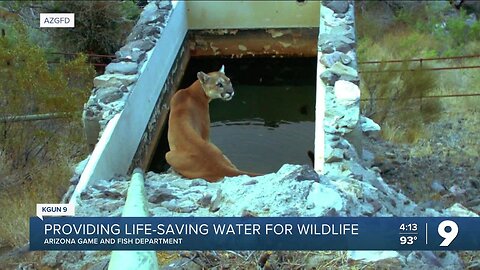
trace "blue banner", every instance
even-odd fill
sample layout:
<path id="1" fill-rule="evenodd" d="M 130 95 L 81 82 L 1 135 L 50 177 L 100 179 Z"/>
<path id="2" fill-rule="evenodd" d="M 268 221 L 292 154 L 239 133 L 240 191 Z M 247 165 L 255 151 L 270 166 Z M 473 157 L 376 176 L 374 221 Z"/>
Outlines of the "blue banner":
<path id="1" fill-rule="evenodd" d="M 33 216 L 30 220 L 30 250 L 37 250 L 480 250 L 480 218 L 386 217 L 249 217 L 241 218 L 173 217 L 157 217 L 137 218 L 115 217 L 47 217 L 43 220 Z"/>

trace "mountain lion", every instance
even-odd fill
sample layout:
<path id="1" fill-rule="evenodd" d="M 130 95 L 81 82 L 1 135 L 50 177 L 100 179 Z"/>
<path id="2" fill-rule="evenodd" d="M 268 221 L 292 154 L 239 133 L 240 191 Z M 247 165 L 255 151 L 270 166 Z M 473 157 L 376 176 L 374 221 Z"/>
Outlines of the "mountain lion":
<path id="1" fill-rule="evenodd" d="M 197 72 L 197 79 L 192 85 L 185 89 L 181 89 L 174 94 L 170 104 L 170 110 L 168 134 L 168 139 L 170 150 L 166 155 L 166 160 L 171 167 L 178 173 L 187 178 L 203 178 L 210 182 L 216 182 L 227 176 L 231 177 L 240 175 L 259 176 L 259 174 L 251 173 L 238 170 L 227 157 L 223 155 L 222 151 L 216 146 L 209 141 L 210 124 L 209 107 L 209 102 L 213 99 L 221 99 L 225 101 L 230 101 L 235 93 L 230 80 L 224 73 L 224 66 L 218 71 L 209 73 Z"/>

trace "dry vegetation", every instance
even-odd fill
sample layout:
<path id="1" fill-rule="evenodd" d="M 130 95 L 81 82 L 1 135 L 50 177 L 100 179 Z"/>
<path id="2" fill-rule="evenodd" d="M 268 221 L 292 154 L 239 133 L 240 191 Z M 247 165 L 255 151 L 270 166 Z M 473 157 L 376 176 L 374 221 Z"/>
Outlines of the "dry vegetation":
<path id="1" fill-rule="evenodd" d="M 0 115 L 3 119 L 0 124 L 0 248 L 11 247 L 20 247 L 28 243 L 28 227 L 29 217 L 35 216 L 35 203 L 54 203 L 59 202 L 68 185 L 68 180 L 72 174 L 72 165 L 86 154 L 81 133 L 80 110 L 92 86 L 94 70 L 86 61 L 86 57 L 81 55 L 73 60 L 53 66 L 48 65 L 44 50 L 31 41 L 28 28 L 18 18 L 14 17 L 6 20 L 0 20 L 0 28 L 4 34 L 0 39 L 0 111 Z M 65 112 L 72 114 L 68 118 L 26 122 L 5 120 L 5 117 L 12 116 L 52 113 Z"/>
<path id="2" fill-rule="evenodd" d="M 54 134 L 56 142 L 51 146 L 57 148 L 45 150 L 41 158 L 36 157 L 32 160 L 22 164 L 17 168 L 12 167 L 12 161 L 17 157 L 7 153 L 0 156 L 1 163 L 5 165 L 0 172 L 3 176 L 0 197 L 0 205 L 2 221 L 0 227 L 0 237 L 2 244 L 14 247 L 22 246 L 28 242 L 28 217 L 35 216 L 36 203 L 58 203 L 69 185 L 68 179 L 72 176 L 72 166 L 85 154 L 78 131 L 81 127 L 79 119 L 68 119 L 66 120 L 54 120 L 57 127 L 62 129 Z M 14 143 L 20 148 L 27 143 L 29 138 L 18 137 Z M 17 123 L 19 129 L 28 130 L 24 125 L 30 125 L 34 123 Z M 41 127 L 44 123 L 35 125 Z"/>
<path id="3" fill-rule="evenodd" d="M 371 117 L 382 125 L 384 138 L 397 142 L 415 143 L 422 139 L 428 138 L 429 134 L 424 126 L 434 121 L 450 118 L 449 112 L 467 112 L 477 110 L 480 101 L 480 97 L 448 98 L 422 98 L 428 96 L 459 94 L 478 92 L 473 86 L 478 85 L 478 69 L 466 69 L 437 71 L 421 70 L 431 68 L 479 65 L 480 58 L 433 61 L 375 64 L 360 65 L 362 84 L 362 109 L 364 114 Z M 376 15 L 367 9 L 357 12 L 358 52 L 359 61 L 430 58 L 479 54 L 480 40 L 475 29 L 480 27 L 479 21 L 468 27 L 466 20 L 467 16 L 463 10 L 457 16 L 447 17 L 437 16 L 440 11 L 425 5 L 416 8 L 414 12 L 407 9 L 398 11 L 395 18 L 387 23 L 380 23 L 370 20 Z M 445 22 L 445 26 L 441 28 L 441 19 Z M 375 10 L 370 2 L 370 10 Z M 414 71 L 396 71 L 409 69 Z"/>
<path id="4" fill-rule="evenodd" d="M 66 190 L 75 164 L 86 157 L 87 151 L 83 136 L 80 115 L 92 87 L 95 71 L 83 55 L 70 59 L 66 59 L 46 54 L 51 51 L 84 52 L 110 54 L 115 52 L 129 32 L 125 30 L 131 27 L 138 17 L 140 10 L 133 1 L 63 1 L 5 1 L 0 4 L 0 81 L 0 117 L 65 112 L 69 113 L 69 117 L 39 121 L 22 122 L 0 121 L 0 256 L 6 248 L 23 247 L 28 241 L 28 231 L 29 217 L 34 216 L 37 203 L 58 203 Z M 72 30 L 52 30 L 38 29 L 38 16 L 39 12 L 76 12 L 76 27 Z M 58 62 L 54 65 L 47 62 Z"/>
<path id="5" fill-rule="evenodd" d="M 421 99 L 428 102 L 426 107 L 420 102 L 411 103 L 408 99 L 419 95 L 428 96 L 474 94 L 480 94 L 478 68 L 455 70 L 371 73 L 362 74 L 362 93 L 365 100 L 362 104 L 365 113 L 369 114 L 382 125 L 382 138 L 393 143 L 377 151 L 395 151 L 396 154 L 405 153 L 406 162 L 399 166 L 388 176 L 384 175 L 384 179 L 390 184 L 398 188 L 415 201 L 430 206 L 447 207 L 457 202 L 468 206 L 472 198 L 478 198 L 478 188 L 471 187 L 472 183 L 478 183 L 478 170 L 480 147 L 478 143 L 480 139 L 480 96 L 450 97 Z M 446 10 L 434 5 L 418 6 L 413 10 L 404 9 L 396 12 L 395 19 L 386 23 L 374 22 L 375 14 L 369 12 L 368 5 L 376 5 L 367 2 L 367 9 L 359 10 L 357 17 L 358 56 L 360 61 L 373 60 L 428 58 L 470 55 L 477 55 L 480 51 L 480 21 L 471 21 L 465 11 Z M 422 68 L 480 66 L 480 58 L 433 61 L 424 61 Z M 373 69 L 382 70 L 408 68 L 419 69 L 418 63 L 400 64 L 360 65 L 361 70 Z M 478 252 L 459 252 L 466 269 L 476 269 L 480 264 L 480 256 Z M 432 189 L 432 182 L 442 183 L 446 188 L 456 187 L 465 192 L 460 195 L 447 192 L 439 192 Z M 385 100 L 369 101 L 371 97 Z"/>

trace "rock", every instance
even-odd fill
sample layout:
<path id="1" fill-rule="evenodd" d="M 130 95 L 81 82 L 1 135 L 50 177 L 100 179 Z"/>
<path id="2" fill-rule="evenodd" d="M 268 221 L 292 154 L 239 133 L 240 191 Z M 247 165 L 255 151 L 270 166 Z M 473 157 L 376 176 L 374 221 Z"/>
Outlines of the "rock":
<path id="1" fill-rule="evenodd" d="M 108 269 L 108 265 L 110 260 L 109 258 L 105 258 L 105 259 L 99 261 L 94 264 L 90 267 L 87 269 L 92 270 L 104 270 Z"/>
<path id="2" fill-rule="evenodd" d="M 339 103 L 346 105 L 354 104 L 358 104 L 360 97 L 360 90 L 358 86 L 350 82 L 341 80 L 339 80 L 335 82 L 334 89 L 334 93 Z"/>
<path id="3" fill-rule="evenodd" d="M 446 191 L 446 189 L 442 183 L 438 180 L 434 180 L 430 185 L 433 191 L 437 192 L 438 193 L 442 193 Z"/>
<path id="4" fill-rule="evenodd" d="M 305 266 L 301 268 L 304 269 L 319 269 L 318 267 L 323 264 L 327 261 L 331 261 L 332 259 L 332 257 L 324 254 L 325 253 L 321 253 L 311 256 L 309 256 L 306 261 Z"/>
<path id="5" fill-rule="evenodd" d="M 446 209 L 446 211 L 450 216 L 459 217 L 479 217 L 479 215 L 471 211 L 462 205 L 458 203 L 453 204 L 450 208 Z"/>
<path id="6" fill-rule="evenodd" d="M 344 25 L 333 26 L 331 29 L 331 33 L 335 33 L 335 35 L 347 37 L 349 40 L 348 42 L 350 45 L 355 43 L 355 31 L 353 27 L 349 25 L 344 24 Z"/>
<path id="7" fill-rule="evenodd" d="M 155 25 L 150 25 L 136 24 L 129 36 L 127 37 L 127 41 L 129 42 L 142 39 L 146 37 L 152 36 L 158 38 L 162 32 L 162 28 L 159 27 Z"/>
<path id="8" fill-rule="evenodd" d="M 295 178 L 296 181 L 299 181 L 312 180 L 316 182 L 320 182 L 320 178 L 319 175 L 311 166 L 307 165 L 302 165 L 301 169 L 298 173 L 298 174 Z"/>
<path id="9" fill-rule="evenodd" d="M 74 174 L 69 180 L 70 184 L 73 185 L 77 185 L 80 179 L 80 175 L 76 174 Z"/>
<path id="10" fill-rule="evenodd" d="M 174 199 L 178 199 L 178 197 L 177 196 L 172 194 L 174 192 L 170 189 L 166 188 L 160 188 L 153 191 L 155 192 L 148 197 L 148 201 L 151 203 L 160 203 L 166 201 L 172 200 Z"/>
<path id="11" fill-rule="evenodd" d="M 322 52 L 327 53 L 331 53 L 329 52 L 324 51 L 324 49 L 331 47 L 333 49 L 331 52 L 334 50 L 339 51 L 344 53 L 348 53 L 354 46 L 355 42 L 355 40 L 344 35 L 336 34 L 337 33 L 333 33 L 329 34 L 325 34 L 321 35 L 320 34 L 319 43 L 322 49 Z"/>
<path id="12" fill-rule="evenodd" d="M 346 141 L 348 140 L 343 140 L 339 141 L 333 145 L 333 148 L 336 148 L 346 150 L 350 148 L 352 146 Z"/>
<path id="13" fill-rule="evenodd" d="M 333 53 L 335 50 L 335 48 L 332 42 L 324 42 L 326 43 L 321 43 L 321 45 L 319 45 L 320 49 L 321 52 L 325 54 Z"/>
<path id="14" fill-rule="evenodd" d="M 258 181 L 254 179 L 252 179 L 252 180 L 245 183 L 242 184 L 244 185 L 254 185 L 258 183 Z"/>
<path id="15" fill-rule="evenodd" d="M 173 199 L 175 200 L 166 201 L 161 204 L 161 205 L 169 210 L 169 211 L 177 213 L 191 213 L 197 210 L 199 207 L 191 201 L 181 200 Z"/>
<path id="16" fill-rule="evenodd" d="M 464 23 L 470 27 L 472 27 L 478 20 L 477 15 L 474 13 L 470 13 L 465 21 L 466 22 Z"/>
<path id="17" fill-rule="evenodd" d="M 465 189 L 458 186 L 459 185 L 454 185 L 452 186 L 447 190 L 452 193 L 452 195 L 456 197 L 463 196 L 466 192 L 466 190 Z"/>
<path id="18" fill-rule="evenodd" d="M 144 52 L 148 51 L 154 47 L 155 45 L 155 40 L 152 38 L 148 37 L 141 40 L 136 40 L 128 43 L 119 50 L 122 51 L 140 51 Z"/>
<path id="19" fill-rule="evenodd" d="M 346 164 L 353 175 L 356 176 L 355 179 L 362 180 L 368 177 L 372 175 L 367 175 L 369 172 L 366 168 L 362 167 L 359 163 L 352 161 L 348 161 Z M 376 175 L 374 174 L 373 174 L 374 176 Z"/>
<path id="20" fill-rule="evenodd" d="M 119 99 L 123 97 L 123 93 L 121 92 L 119 88 L 111 87 L 107 87 L 109 88 L 98 88 L 95 94 L 95 97 L 99 103 L 109 104 L 110 103 Z"/>
<path id="21" fill-rule="evenodd" d="M 350 260 L 368 262 L 376 262 L 387 259 L 398 259 L 402 257 L 397 251 L 347 251 L 347 258 Z"/>
<path id="22" fill-rule="evenodd" d="M 53 268 L 60 268 L 62 264 L 62 262 L 56 259 L 57 255 L 60 251 L 49 251 L 51 252 L 47 252 L 42 258 L 42 264 L 43 264 L 48 267 Z"/>
<path id="23" fill-rule="evenodd" d="M 222 190 L 220 189 L 218 189 L 216 195 L 216 196 L 209 208 L 209 211 L 212 212 L 217 212 L 220 208 L 220 206 L 222 202 L 224 197 L 222 195 Z"/>
<path id="24" fill-rule="evenodd" d="M 342 63 L 342 64 L 347 65 L 351 63 L 352 63 L 352 58 L 346 54 L 345 53 L 341 55 L 340 54 L 340 59 Z"/>
<path id="25" fill-rule="evenodd" d="M 339 62 L 335 62 L 329 70 L 331 72 L 339 76 L 346 75 L 352 77 L 358 77 L 358 73 L 357 70 L 354 69 Z"/>
<path id="26" fill-rule="evenodd" d="M 473 207 L 480 206 L 480 198 L 471 198 L 473 199 L 469 199 L 466 203 L 465 201 L 465 206 L 470 207 L 468 208 Z"/>
<path id="27" fill-rule="evenodd" d="M 191 181 L 190 187 L 201 186 L 207 186 L 207 182 L 202 180 L 195 179 Z"/>
<path id="28" fill-rule="evenodd" d="M 93 198 L 93 196 L 87 192 L 86 191 L 82 191 L 84 192 L 81 192 L 80 197 L 81 200 L 87 200 Z"/>
<path id="29" fill-rule="evenodd" d="M 111 63 L 106 66 L 105 73 L 110 74 L 114 73 L 118 73 L 128 75 L 136 74 L 137 72 L 138 65 L 137 63 L 129 62 L 120 62 L 118 63 Z"/>
<path id="30" fill-rule="evenodd" d="M 330 68 L 334 63 L 339 62 L 340 62 L 346 65 L 350 63 L 352 61 L 350 57 L 346 54 L 341 52 L 332 52 L 334 53 L 327 54 L 323 54 L 320 61 L 323 64 L 328 68 Z"/>
<path id="31" fill-rule="evenodd" d="M 106 198 L 110 198 L 115 199 L 122 198 L 123 196 L 123 194 L 115 190 L 105 190 L 102 195 L 101 197 Z"/>
<path id="32" fill-rule="evenodd" d="M 201 206 L 199 207 L 206 207 L 210 206 L 212 202 L 212 197 L 214 197 L 210 194 L 205 194 L 201 199 L 197 201 L 197 204 Z"/>
<path id="33" fill-rule="evenodd" d="M 352 76 L 348 75 L 343 75 L 341 76 L 340 76 L 339 80 L 348 81 L 353 83 L 357 85 L 360 85 L 360 81 L 359 77 Z"/>
<path id="34" fill-rule="evenodd" d="M 116 61 L 118 62 L 122 61 L 139 63 L 144 60 L 146 56 L 146 52 L 136 48 L 133 49 L 127 50 L 120 50 L 115 53 L 116 57 L 117 57 Z"/>
<path id="35" fill-rule="evenodd" d="M 353 48 L 352 44 L 347 43 L 342 41 L 337 41 L 333 43 L 334 46 L 337 51 L 345 53 L 349 52 Z"/>
<path id="36" fill-rule="evenodd" d="M 155 2 L 150 2 L 146 7 L 145 5 L 143 12 L 140 14 L 140 18 L 138 20 L 137 25 L 145 25 L 149 23 L 154 23 L 158 21 L 164 14 L 165 13 L 159 11 L 158 7 Z"/>
<path id="37" fill-rule="evenodd" d="M 358 123 L 360 114 L 360 108 L 359 104 L 360 100 L 360 91 L 357 85 L 347 81 L 339 80 L 335 82 L 333 90 L 333 95 L 327 92 L 327 108 L 325 114 L 324 124 L 327 126 L 333 127 L 337 130 L 335 131 L 343 134 L 351 132 L 355 129 Z"/>
<path id="38" fill-rule="evenodd" d="M 21 263 L 14 269 L 19 270 L 36 270 L 38 269 L 34 263 Z"/>
<path id="39" fill-rule="evenodd" d="M 161 1 L 156 1 L 156 3 L 159 9 L 164 10 L 170 10 L 172 7 L 171 0 L 165 0 Z"/>
<path id="40" fill-rule="evenodd" d="M 62 262 L 66 262 L 73 263 L 78 261 L 82 259 L 85 255 L 83 251 L 61 251 L 57 253 L 56 260 Z"/>
<path id="41" fill-rule="evenodd" d="M 457 255 L 451 252 L 443 252 L 443 258 L 431 251 L 414 251 L 409 254 L 406 259 L 407 266 L 411 266 L 409 268 L 415 266 L 422 269 L 430 269 L 433 267 L 440 269 L 463 269 L 463 264 L 460 260 Z"/>
<path id="42" fill-rule="evenodd" d="M 344 54 L 347 56 L 348 56 L 348 58 L 352 60 L 351 62 L 347 64 L 348 63 L 343 63 L 342 61 L 342 63 L 351 67 L 355 69 L 357 69 L 357 64 L 355 60 L 356 58 L 357 60 L 357 55 L 355 51 L 356 50 L 352 50 L 347 53 Z"/>
<path id="43" fill-rule="evenodd" d="M 362 156 L 363 161 L 364 161 L 369 164 L 373 164 L 374 158 L 375 158 L 374 154 L 370 151 L 365 149 L 363 149 Z"/>
<path id="44" fill-rule="evenodd" d="M 108 216 L 121 216 L 123 210 L 124 202 L 125 201 L 117 201 L 116 203 L 112 203 L 100 205 L 98 206 L 100 211 L 107 213 L 108 213 Z M 121 197 L 114 197 L 113 198 L 114 199 L 118 199 Z M 110 197 L 105 197 L 107 198 L 111 198 L 113 197 Z"/>
<path id="45" fill-rule="evenodd" d="M 371 119 L 364 116 L 360 116 L 360 122 L 361 130 L 366 133 L 369 134 L 372 132 L 377 132 L 381 130 L 381 127 Z"/>
<path id="46" fill-rule="evenodd" d="M 324 1 L 321 3 L 326 6 L 332 10 L 336 13 L 345 13 L 347 12 L 349 8 L 349 4 L 348 1 Z"/>
<path id="47" fill-rule="evenodd" d="M 90 154 L 88 157 L 78 163 L 75 168 L 74 171 L 75 174 L 80 175 L 82 174 L 89 160 L 90 156 Z"/>
<path id="48" fill-rule="evenodd" d="M 322 216 L 333 208 L 336 212 L 341 211 L 344 206 L 343 198 L 342 197 L 337 189 L 323 185 L 319 183 L 313 183 L 310 190 L 306 200 L 307 205 L 312 205 L 308 209 L 313 212 L 319 214 L 317 215 Z"/>
<path id="49" fill-rule="evenodd" d="M 97 88 L 111 88 L 109 87 L 117 88 L 123 85 L 124 86 L 129 86 L 136 82 L 138 79 L 138 75 L 128 75 L 120 74 L 114 73 L 116 74 L 105 74 L 98 76 L 94 79 L 94 87 Z"/>
<path id="50" fill-rule="evenodd" d="M 335 81 L 337 81 L 339 77 L 340 76 L 335 75 L 335 74 L 328 70 L 327 70 L 323 72 L 322 73 L 320 76 L 321 80 L 327 85 L 331 85 L 330 86 L 334 85 Z"/>
<path id="51" fill-rule="evenodd" d="M 343 160 L 343 156 L 344 152 L 340 149 L 333 149 L 333 150 L 330 154 L 325 161 L 326 163 L 341 162 Z"/>
<path id="52" fill-rule="evenodd" d="M 397 156 L 398 155 L 394 152 L 386 151 L 384 155 L 389 159 L 395 159 Z"/>
<path id="53" fill-rule="evenodd" d="M 174 270 L 183 269 L 200 270 L 205 269 L 199 264 L 195 263 L 192 259 L 186 258 L 180 258 L 168 263 L 168 265 L 162 266 L 158 269 L 163 270 Z"/>

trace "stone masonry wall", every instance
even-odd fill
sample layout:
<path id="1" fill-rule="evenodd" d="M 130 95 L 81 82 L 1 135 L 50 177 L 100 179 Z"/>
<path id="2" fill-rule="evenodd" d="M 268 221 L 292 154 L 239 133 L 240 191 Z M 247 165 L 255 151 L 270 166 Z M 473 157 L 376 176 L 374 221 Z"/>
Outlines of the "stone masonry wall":
<path id="1" fill-rule="evenodd" d="M 325 164 L 324 169 L 325 173 L 329 173 L 341 171 L 343 162 L 352 158 L 352 153 L 348 151 L 347 143 L 353 145 L 356 151 L 353 155 L 362 155 L 361 141 L 362 131 L 379 130 L 379 126 L 372 121 L 360 116 L 360 100 L 359 79 L 356 58 L 356 46 L 354 8 L 354 1 L 323 1 L 321 6 L 319 44 L 319 49 L 322 54 L 320 62 L 327 69 L 319 76 L 325 85 L 325 116 L 324 120 L 325 142 Z"/>

